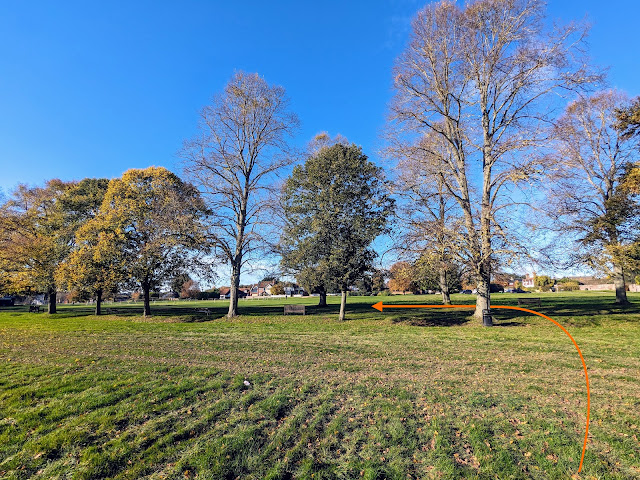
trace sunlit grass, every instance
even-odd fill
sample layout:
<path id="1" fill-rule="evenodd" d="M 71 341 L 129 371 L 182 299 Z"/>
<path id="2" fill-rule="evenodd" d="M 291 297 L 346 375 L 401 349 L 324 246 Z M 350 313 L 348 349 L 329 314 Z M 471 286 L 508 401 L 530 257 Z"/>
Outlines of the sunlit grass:
<path id="1" fill-rule="evenodd" d="M 571 341 L 550 321 L 513 312 L 495 311 L 496 328 L 483 328 L 464 311 L 372 310 L 372 303 L 440 303 L 437 296 L 349 297 L 349 321 L 337 322 L 337 297 L 326 310 L 313 307 L 317 299 L 288 299 L 309 305 L 306 316 L 282 316 L 282 300 L 242 300 L 241 318 L 225 319 L 226 302 L 180 302 L 155 304 L 152 319 L 142 319 L 140 305 L 116 306 L 118 314 L 95 318 L 87 306 L 61 307 L 59 315 L 29 314 L 23 306 L 0 310 L 0 478 L 315 478 L 541 478 L 568 478 L 578 470 L 586 417 L 586 395 L 581 362 Z M 540 310 L 566 326 L 578 343 L 589 366 L 592 394 L 590 441 L 580 478 L 640 479 L 640 295 L 632 295 L 633 306 L 616 308 L 611 295 L 591 292 L 581 294 L 544 294 Z M 516 304 L 516 295 L 497 295 L 494 304 Z M 473 303 L 474 297 L 459 294 L 454 301 Z M 206 306 L 212 309 L 210 317 L 196 311 Z"/>

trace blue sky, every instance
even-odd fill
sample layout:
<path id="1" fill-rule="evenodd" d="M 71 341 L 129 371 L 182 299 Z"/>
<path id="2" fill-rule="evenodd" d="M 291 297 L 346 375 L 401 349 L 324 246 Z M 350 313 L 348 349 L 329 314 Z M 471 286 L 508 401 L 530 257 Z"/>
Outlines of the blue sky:
<path id="1" fill-rule="evenodd" d="M 306 2 L 302 1 L 131 1 L 115 0 L 107 2 L 2 0 L 0 8 L 0 188 L 7 194 L 17 183 L 40 184 L 53 177 L 68 180 L 90 177 L 119 177 L 126 169 L 159 165 L 180 173 L 178 153 L 183 141 L 195 134 L 199 110 L 221 89 L 236 69 L 260 73 L 268 82 L 284 86 L 303 125 L 293 143 L 302 146 L 319 131 L 343 135 L 360 146 L 376 162 L 387 103 L 391 96 L 391 67 L 407 41 L 411 17 L 426 3 L 411 0 Z M 549 18 L 564 21 L 587 19 L 592 25 L 589 49 L 595 64 L 609 67 L 609 83 L 635 96 L 639 94 L 640 55 L 636 40 L 640 3 L 635 0 L 552 0 L 548 7 Z"/>
<path id="2" fill-rule="evenodd" d="M 222 87 L 236 69 L 259 72 L 268 82 L 284 85 L 303 126 L 294 142 L 303 146 L 316 132 L 340 133 L 359 145 L 374 159 L 390 93 L 391 67 L 407 38 L 410 18 L 425 3 L 409 0 L 300 2 L 112 1 L 106 2 L 2 0 L 0 8 L 0 186 L 6 193 L 19 182 L 38 184 L 50 178 L 116 177 L 128 168 L 161 165 L 179 172 L 177 154 L 183 141 L 194 134 L 199 109 Z M 640 1 L 578 1 L 556 0 L 549 3 L 549 16 L 565 20 L 588 18 L 592 24 L 591 53 L 596 64 L 609 67 L 609 82 L 633 95 L 639 95 L 640 54 L 635 39 Z"/>

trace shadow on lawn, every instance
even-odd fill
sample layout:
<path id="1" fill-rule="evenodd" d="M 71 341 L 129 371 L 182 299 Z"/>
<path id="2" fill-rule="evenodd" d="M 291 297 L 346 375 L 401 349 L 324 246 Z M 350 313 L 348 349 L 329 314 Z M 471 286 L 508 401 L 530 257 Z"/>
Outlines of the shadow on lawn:
<path id="1" fill-rule="evenodd" d="M 402 314 L 390 317 L 392 323 L 406 323 L 412 326 L 429 327 L 437 327 L 458 326 L 466 324 L 472 320 L 468 312 L 454 311 L 436 311 L 431 310 L 410 315 Z"/>
<path id="2" fill-rule="evenodd" d="M 614 302 L 615 297 L 602 296 L 584 297 L 563 297 L 555 298 L 551 296 L 541 297 L 541 307 L 524 305 L 523 307 L 536 311 L 559 321 L 562 317 L 591 316 L 604 316 L 635 315 L 640 314 L 640 304 L 632 299 L 632 303 L 624 305 L 616 304 Z M 534 316 L 522 311 L 494 309 L 494 315 L 497 313 L 499 317 L 507 319 L 529 315 Z M 503 298 L 493 303 L 497 304 L 518 306 L 516 297 L 512 300 Z"/>
<path id="3" fill-rule="evenodd" d="M 380 297 L 350 297 L 347 306 L 347 321 L 368 318 L 390 319 L 394 323 L 404 323 L 416 326 L 457 326 L 475 323 L 471 318 L 472 310 L 417 309 L 412 311 L 387 309 L 381 314 L 372 309 L 372 305 L 378 302 Z M 575 317 L 640 315 L 640 304 L 635 295 L 631 297 L 632 304 L 620 305 L 614 304 L 614 295 L 574 296 L 562 296 L 542 295 L 541 306 L 530 308 L 563 323 L 562 317 Z M 183 322 L 202 322 L 226 317 L 228 309 L 228 302 L 200 302 L 193 304 L 187 302 L 176 304 L 151 304 L 152 318 L 165 319 L 173 319 Z M 267 317 L 283 315 L 283 303 L 264 301 L 245 301 L 240 303 L 239 309 L 241 317 Z M 538 317 L 521 311 L 498 309 L 493 309 L 494 325 L 501 327 L 521 326 L 529 324 L 529 318 L 543 320 Z M 103 314 L 133 319 L 142 317 L 142 304 L 109 304 L 103 307 Z M 292 303 L 305 304 L 307 315 L 318 315 L 337 316 L 339 312 L 339 303 L 332 303 L 323 308 L 306 302 L 317 302 L 317 299 L 294 299 Z M 94 315 L 94 305 L 59 305 L 57 318 L 89 316 Z M 389 305 L 401 304 L 424 303 L 424 299 L 413 299 L 407 296 L 401 297 L 385 297 L 384 302 Z M 0 310 L 11 315 L 49 315 L 45 313 L 28 313 L 28 306 L 17 306 L 13 307 L 2 307 Z M 495 305 L 508 305 L 517 306 L 517 296 L 501 295 L 492 300 Z M 592 324 L 598 323 L 599 319 L 594 318 Z M 201 311 L 208 308 L 209 314 Z"/>
<path id="4" fill-rule="evenodd" d="M 482 322 L 476 321 L 473 317 L 473 309 L 463 310 L 423 309 L 411 314 L 401 313 L 392 316 L 388 315 L 392 323 L 406 323 L 412 326 L 429 327 L 441 327 L 458 326 L 475 324 L 479 325 Z M 508 314 L 508 316 L 501 315 L 504 311 L 493 310 L 494 321 L 493 325 L 496 327 L 515 327 L 528 325 L 526 322 L 514 321 L 509 319 L 520 317 L 521 315 Z"/>

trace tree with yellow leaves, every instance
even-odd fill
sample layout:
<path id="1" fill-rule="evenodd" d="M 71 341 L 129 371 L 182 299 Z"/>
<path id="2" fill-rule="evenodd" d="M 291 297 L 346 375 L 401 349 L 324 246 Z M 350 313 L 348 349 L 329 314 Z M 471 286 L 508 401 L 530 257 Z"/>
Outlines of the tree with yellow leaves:
<path id="1" fill-rule="evenodd" d="M 77 271 L 70 277 L 76 285 L 101 295 L 122 282 L 142 288 L 144 300 L 144 316 L 150 315 L 150 290 L 188 266 L 195 268 L 201 265 L 195 252 L 206 251 L 207 247 L 203 237 L 204 228 L 202 221 L 206 213 L 206 209 L 197 190 L 163 167 L 150 167 L 146 169 L 130 169 L 121 178 L 111 180 L 98 215 L 77 233 L 78 247 L 69 260 L 68 268 Z M 87 261 L 86 267 L 80 266 Z"/>
<path id="2" fill-rule="evenodd" d="M 118 288 L 126 279 L 126 258 L 120 247 L 125 244 L 124 232 L 109 228 L 97 229 L 95 222 L 88 222 L 78 230 L 75 237 L 76 247 L 65 261 L 61 264 L 56 273 L 56 278 L 60 284 L 90 295 L 95 298 L 95 315 L 101 315 L 101 307 L 104 296 L 109 293 L 116 293 Z"/>
<path id="3" fill-rule="evenodd" d="M 33 293 L 42 292 L 49 295 L 48 313 L 56 313 L 56 291 L 55 272 L 60 262 L 70 251 L 71 226 L 66 225 L 64 212 L 59 200 L 74 184 L 55 179 L 47 182 L 44 187 L 30 187 L 26 185 L 19 185 L 7 202 L 0 207 L 0 268 L 7 290 L 16 293 Z"/>

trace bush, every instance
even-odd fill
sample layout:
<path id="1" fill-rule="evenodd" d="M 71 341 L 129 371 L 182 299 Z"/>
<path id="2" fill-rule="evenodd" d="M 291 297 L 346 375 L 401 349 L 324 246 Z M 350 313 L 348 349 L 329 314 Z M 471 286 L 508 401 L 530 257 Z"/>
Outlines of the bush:
<path id="1" fill-rule="evenodd" d="M 199 300 L 201 300 L 218 299 L 220 296 L 219 290 L 216 289 L 216 291 L 210 291 L 198 292 L 196 298 Z"/>
<path id="2" fill-rule="evenodd" d="M 284 285 L 281 283 L 276 283 L 276 284 L 272 286 L 270 291 L 272 296 L 273 295 L 284 295 L 285 293 Z"/>
<path id="3" fill-rule="evenodd" d="M 383 290 L 378 293 L 378 296 L 390 296 L 392 295 L 390 291 L 391 290 L 385 289 L 387 290 Z"/>
<path id="4" fill-rule="evenodd" d="M 558 285 L 562 291 L 574 291 L 579 290 L 579 283 L 576 281 L 568 281 L 558 284 Z"/>

